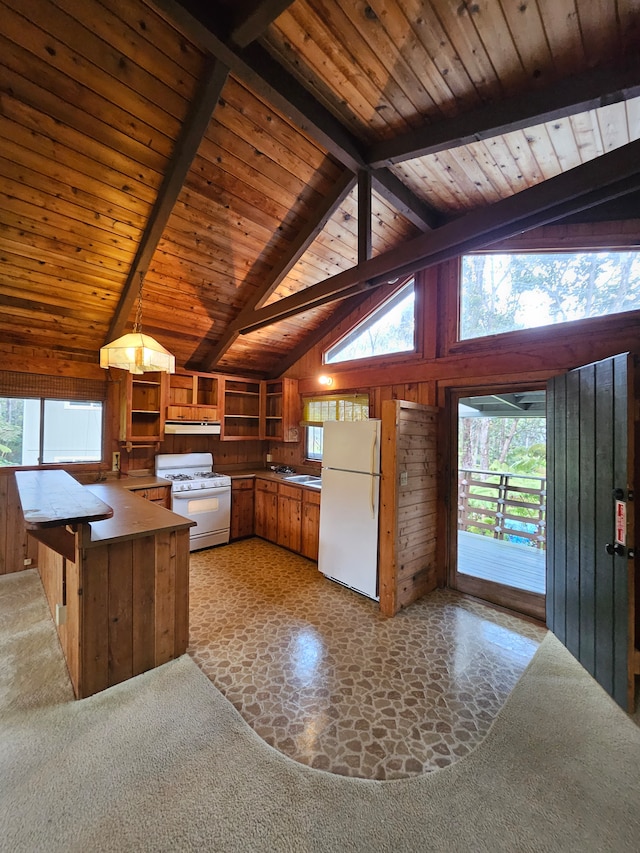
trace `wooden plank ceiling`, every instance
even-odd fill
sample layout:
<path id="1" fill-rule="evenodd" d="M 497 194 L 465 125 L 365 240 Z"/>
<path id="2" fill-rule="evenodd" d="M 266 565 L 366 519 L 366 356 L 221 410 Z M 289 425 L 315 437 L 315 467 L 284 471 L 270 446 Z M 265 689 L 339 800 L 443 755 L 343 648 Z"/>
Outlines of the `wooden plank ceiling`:
<path id="1" fill-rule="evenodd" d="M 520 193 L 528 214 L 543 222 L 540 199 L 526 191 L 549 181 L 545 204 L 558 216 L 569 185 L 553 179 L 580 165 L 589 187 L 604 185 L 581 206 L 621 195 L 635 186 L 633 174 L 622 188 L 597 165 L 610 153 L 640 138 L 640 0 L 349 0 L 233 0 L 0 0 L 0 352 L 29 362 L 37 356 L 97 364 L 99 346 L 132 327 L 140 281 L 144 281 L 143 328 L 175 353 L 179 367 L 274 376 L 346 307 L 329 283 L 309 311 L 298 294 L 340 275 L 350 283 L 339 295 L 356 303 L 375 259 L 399 259 L 402 246 L 418 246 L 427 258 L 429 235 L 442 247 L 448 223 L 460 220 L 463 236 L 484 246 L 505 233 L 476 235 L 479 209 L 497 217 L 500 201 Z M 277 303 L 284 298 L 291 315 L 281 320 Z"/>

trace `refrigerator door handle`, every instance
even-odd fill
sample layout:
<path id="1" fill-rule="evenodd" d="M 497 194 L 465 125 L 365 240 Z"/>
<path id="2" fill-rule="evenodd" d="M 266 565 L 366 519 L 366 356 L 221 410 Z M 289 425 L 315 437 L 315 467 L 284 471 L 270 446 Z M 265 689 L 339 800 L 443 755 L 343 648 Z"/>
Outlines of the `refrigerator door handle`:
<path id="1" fill-rule="evenodd" d="M 370 465 L 370 473 L 373 474 L 375 473 L 376 443 L 377 443 L 377 434 L 374 432 L 372 436 L 371 448 Z"/>

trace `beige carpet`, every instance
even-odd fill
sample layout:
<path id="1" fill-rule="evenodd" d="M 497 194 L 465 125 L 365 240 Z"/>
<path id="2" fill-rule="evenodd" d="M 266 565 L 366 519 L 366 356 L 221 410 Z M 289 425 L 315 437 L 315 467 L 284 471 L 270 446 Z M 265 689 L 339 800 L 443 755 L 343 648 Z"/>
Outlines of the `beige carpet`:
<path id="1" fill-rule="evenodd" d="M 582 851 L 637 851 L 640 847 L 640 730 L 620 711 L 553 637 L 548 635 L 484 741 L 469 757 L 429 775 L 391 782 L 376 782 L 335 776 L 294 763 L 264 744 L 187 656 L 81 702 L 65 701 L 56 643 L 34 573 L 27 572 L 18 579 L 0 579 L 0 676 L 6 700 L 0 711 L 0 850 L 5 851 L 243 851 Z M 32 587 L 21 595 L 26 613 L 14 614 L 21 642 L 5 629 L 5 601 L 21 599 L 15 591 L 22 581 Z"/>

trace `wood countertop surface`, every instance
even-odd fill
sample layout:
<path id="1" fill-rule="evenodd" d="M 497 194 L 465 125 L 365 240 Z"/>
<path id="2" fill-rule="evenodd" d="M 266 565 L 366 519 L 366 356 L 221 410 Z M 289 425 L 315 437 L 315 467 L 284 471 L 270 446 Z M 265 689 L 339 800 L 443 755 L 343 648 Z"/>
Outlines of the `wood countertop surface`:
<path id="1" fill-rule="evenodd" d="M 89 524 L 90 536 L 82 545 L 86 548 L 151 535 L 156 532 L 188 528 L 195 525 L 193 521 L 145 499 L 135 494 L 135 490 L 170 483 L 154 477 L 140 478 L 129 487 L 129 480 L 126 486 L 120 481 L 82 485 L 64 470 L 17 471 L 15 475 L 27 529 L 34 531 L 80 524 Z"/>
<path id="2" fill-rule="evenodd" d="M 64 470 L 15 471 L 15 477 L 27 530 L 34 530 L 95 521 L 113 516 L 113 509 L 97 495 L 88 493 L 85 488 Z"/>
<path id="3" fill-rule="evenodd" d="M 156 532 L 189 528 L 195 526 L 195 522 L 189 519 L 137 495 L 119 482 L 92 484 L 85 487 L 89 491 L 114 509 L 113 517 L 90 523 L 91 537 L 90 542 L 85 543 L 86 548 L 150 535 Z"/>

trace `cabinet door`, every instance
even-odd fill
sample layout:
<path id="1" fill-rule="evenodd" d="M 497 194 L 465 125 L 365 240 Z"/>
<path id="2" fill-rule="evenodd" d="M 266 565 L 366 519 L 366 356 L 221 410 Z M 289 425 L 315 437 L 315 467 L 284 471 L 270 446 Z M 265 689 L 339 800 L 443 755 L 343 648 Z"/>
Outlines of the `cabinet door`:
<path id="1" fill-rule="evenodd" d="M 303 491 L 302 518 L 301 545 L 301 554 L 309 559 L 318 561 L 319 532 L 320 500 L 320 494 L 309 494 L 308 490 Z"/>
<path id="2" fill-rule="evenodd" d="M 296 379 L 285 378 L 279 380 L 267 381 L 264 388 L 265 398 L 264 437 L 272 440 L 290 442 L 298 441 L 300 426 L 300 404 L 298 390 L 298 383 Z"/>
<path id="3" fill-rule="evenodd" d="M 164 435 L 167 377 L 165 373 L 146 373 L 140 376 L 124 372 L 124 376 L 121 381 L 120 420 L 120 440 L 128 442 L 160 442 Z"/>
<path id="4" fill-rule="evenodd" d="M 252 479 L 232 480 L 231 521 L 230 538 L 233 540 L 252 536 L 254 532 L 254 483 Z"/>
<path id="5" fill-rule="evenodd" d="M 288 486 L 279 486 L 278 503 L 277 534 L 277 544 L 299 553 L 301 549 L 301 517 L 302 510 L 301 489 Z"/>
<path id="6" fill-rule="evenodd" d="M 131 490 L 137 495 L 166 508 L 171 509 L 171 486 L 159 486 L 140 489 L 135 489 Z"/>
<path id="7" fill-rule="evenodd" d="M 257 480 L 255 490 L 255 535 L 271 541 L 276 541 L 277 536 L 278 514 L 278 497 L 277 493 L 278 483 Z"/>
<path id="8" fill-rule="evenodd" d="M 220 440 L 260 440 L 263 436 L 263 397 L 264 381 L 244 379 L 232 377 L 221 379 L 221 399 L 222 403 Z"/>

